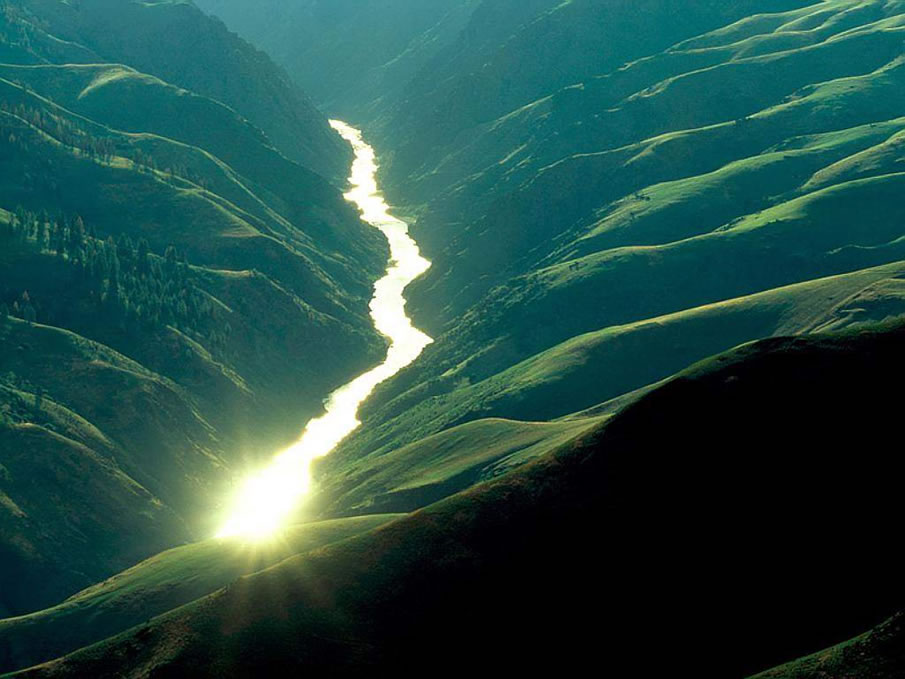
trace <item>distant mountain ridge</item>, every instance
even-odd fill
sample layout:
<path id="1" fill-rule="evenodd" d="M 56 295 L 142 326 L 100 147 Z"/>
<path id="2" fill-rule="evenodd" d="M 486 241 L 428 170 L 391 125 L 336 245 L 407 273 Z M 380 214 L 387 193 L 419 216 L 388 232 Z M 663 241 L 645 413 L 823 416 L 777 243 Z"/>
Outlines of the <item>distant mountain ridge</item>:
<path id="1" fill-rule="evenodd" d="M 57 53 L 60 44 L 70 46 L 65 63 L 124 63 L 176 85 L 223 102 L 236 110 L 265 132 L 273 143 L 290 158 L 332 179 L 343 181 L 351 158 L 348 148 L 330 130 L 323 116 L 267 57 L 183 0 L 158 0 L 154 2 L 131 2 L 124 0 L 80 0 L 77 4 L 57 0 L 27 0 L 9 5 L 25 10 L 30 44 L 36 47 L 30 56 L 35 61 L 49 60 L 60 63 Z"/>

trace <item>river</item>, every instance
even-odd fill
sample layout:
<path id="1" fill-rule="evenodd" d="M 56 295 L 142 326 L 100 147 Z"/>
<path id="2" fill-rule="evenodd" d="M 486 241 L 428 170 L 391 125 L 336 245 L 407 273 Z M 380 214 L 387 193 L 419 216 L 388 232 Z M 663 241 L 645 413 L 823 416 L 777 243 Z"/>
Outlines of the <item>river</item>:
<path id="1" fill-rule="evenodd" d="M 291 520 L 311 486 L 311 463 L 331 453 L 339 443 L 360 426 L 359 408 L 377 386 L 413 362 L 433 340 L 415 327 L 405 311 L 404 292 L 407 286 L 430 267 L 430 262 L 421 256 L 417 243 L 410 236 L 405 222 L 391 215 L 377 184 L 377 159 L 373 148 L 365 142 L 360 131 L 341 121 L 334 120 L 329 123 L 353 147 L 355 155 L 349 180 L 350 189 L 344 196 L 358 206 L 364 221 L 382 232 L 389 242 L 390 258 L 385 275 L 376 283 L 370 305 L 370 312 L 375 328 L 389 340 L 388 352 L 383 363 L 336 390 L 327 398 L 324 415 L 308 422 L 296 443 L 276 456 L 270 464 L 243 482 L 217 535 L 222 538 L 258 539 L 272 535 Z"/>

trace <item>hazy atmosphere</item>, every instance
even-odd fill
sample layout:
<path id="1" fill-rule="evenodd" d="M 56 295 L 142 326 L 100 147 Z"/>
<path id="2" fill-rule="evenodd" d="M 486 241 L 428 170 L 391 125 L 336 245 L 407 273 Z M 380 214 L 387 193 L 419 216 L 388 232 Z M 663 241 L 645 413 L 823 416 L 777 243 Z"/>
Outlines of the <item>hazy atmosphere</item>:
<path id="1" fill-rule="evenodd" d="M 896 544 L 903 517 L 900 374 L 905 380 L 905 0 L 0 0 L 0 678 L 440 677 L 473 674 L 728 679 L 905 679 L 905 602 Z"/>

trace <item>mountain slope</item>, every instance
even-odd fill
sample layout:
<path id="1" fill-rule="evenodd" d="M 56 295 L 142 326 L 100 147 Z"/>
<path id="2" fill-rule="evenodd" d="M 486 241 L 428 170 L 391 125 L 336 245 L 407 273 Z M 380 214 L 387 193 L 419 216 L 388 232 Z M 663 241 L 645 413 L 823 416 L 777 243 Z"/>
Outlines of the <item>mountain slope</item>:
<path id="1" fill-rule="evenodd" d="M 326 110 L 337 116 L 361 121 L 394 101 L 409 80 L 457 38 L 481 0 L 424 0 L 414 4 L 405 0 L 381 0 L 369 3 L 328 0 L 307 0 L 301 1 L 274 0 L 253 7 L 238 0 L 201 0 L 197 5 L 224 21 L 228 26 L 272 56 Z M 529 6 L 539 4 L 535 1 L 522 4 Z"/>
<path id="2" fill-rule="evenodd" d="M 381 388 L 366 408 L 363 433 L 342 447 L 336 463 L 403 444 L 478 417 L 541 419 L 586 407 L 658 380 L 704 355 L 778 331 L 749 305 L 741 316 L 720 305 L 800 284 L 877 267 L 902 259 L 903 214 L 899 208 L 902 178 L 904 3 L 836 0 L 779 12 L 755 14 L 624 64 L 616 64 L 473 129 L 466 137 L 437 136 L 450 144 L 449 153 L 437 144 L 415 155 L 426 165 L 414 172 L 391 153 L 385 177 L 406 201 L 425 201 L 415 229 L 434 265 L 412 288 L 410 306 L 417 321 L 437 339 L 418 363 Z M 648 338 L 627 361 L 611 361 L 614 371 L 583 370 L 581 344 L 612 336 L 615 342 L 599 345 L 601 358 L 616 344 L 625 326 Z M 663 318 L 707 308 L 726 319 L 725 325 L 670 323 L 654 334 Z M 866 315 L 875 321 L 898 313 L 892 290 L 889 307 L 870 304 Z M 584 31 L 576 15 L 561 27 L 567 36 Z M 704 22 L 726 18 L 709 12 L 700 4 Z M 532 367 L 545 364 L 532 387 Z"/>
<path id="3" fill-rule="evenodd" d="M 623 676 L 644 658 L 644 672 L 663 675 L 694 662 L 701 677 L 740 677 L 843 640 L 895 611 L 902 590 L 891 560 L 899 464 L 883 444 L 895 435 L 895 402 L 887 397 L 905 375 L 901 357 L 902 325 L 882 329 L 808 339 L 778 339 L 747 346 L 700 364 L 630 404 L 597 430 L 518 471 L 362 536 L 240 581 L 233 587 L 151 622 L 149 626 L 24 674 L 37 677 L 96 676 L 243 676 L 251 672 L 280 675 L 306 668 L 353 676 L 391 671 L 409 675 L 442 662 L 445 670 L 469 667 L 479 657 L 486 668 L 571 670 L 595 661 L 604 675 Z M 518 647 L 519 653 L 498 653 L 494 649 Z"/>
<path id="4" fill-rule="evenodd" d="M 0 672 L 6 672 L 43 662 L 119 633 L 228 585 L 244 575 L 262 570 L 285 559 L 371 530 L 402 515 L 373 515 L 362 517 L 293 526 L 276 540 L 258 545 L 216 540 L 187 545 L 166 551 L 80 593 L 53 607 L 24 616 L 0 621 Z"/>
<path id="5" fill-rule="evenodd" d="M 318 465 L 326 485 L 345 474 L 347 466 L 356 467 L 359 459 L 378 464 L 382 454 L 445 429 L 480 418 L 495 417 L 548 420 L 591 407 L 665 379 L 681 369 L 727 347 L 775 335 L 804 334 L 883 320 L 903 314 L 903 262 L 808 282 L 621 325 L 612 326 L 574 337 L 490 376 L 470 379 L 481 367 L 481 354 L 445 371 L 439 379 L 420 384 L 418 369 L 397 379 L 398 393 L 384 393 L 385 402 L 366 405 L 364 411 L 370 426 L 349 438 L 333 456 Z"/>
<path id="6" fill-rule="evenodd" d="M 367 309 L 372 285 L 385 265 L 386 245 L 327 180 L 277 151 L 259 129 L 226 104 L 122 64 L 108 64 L 77 42 L 92 32 L 99 3 L 57 3 L 3 4 L 1 45 L 12 63 L 0 64 L 0 463 L 5 471 L 0 478 L 0 611 L 9 616 L 56 604 L 65 597 L 166 548 L 211 535 L 232 480 L 295 438 L 304 420 L 322 411 L 324 395 L 376 362 L 385 345 L 373 330 Z M 238 58 L 249 51 L 221 28 L 208 35 L 212 53 Z M 107 21 L 122 12 L 200 12 L 188 7 L 115 4 Z M 159 25 L 150 20 L 145 35 L 140 22 L 128 28 L 135 40 L 152 40 Z M 237 89 L 248 75 L 238 70 L 226 78 Z M 261 93 L 253 78 L 246 83 L 249 100 Z M 329 162 L 345 162 L 347 149 Z M 189 30 L 193 21 L 176 22 Z"/>
<path id="7" fill-rule="evenodd" d="M 121 0 L 83 0 L 76 5 L 55 0 L 27 0 L 23 5 L 30 30 L 48 33 L 58 40 L 83 46 L 92 55 L 81 63 L 113 62 L 125 64 L 174 84 L 222 102 L 234 108 L 265 132 L 272 142 L 290 158 L 332 179 L 343 180 L 351 157 L 349 150 L 330 130 L 325 119 L 272 61 L 230 32 L 220 23 L 208 17 L 191 3 L 178 0 L 160 0 L 153 2 L 125 2 Z M 35 59 L 42 62 L 46 55 L 39 50 Z"/>
<path id="8" fill-rule="evenodd" d="M 827 650 L 758 675 L 755 679 L 807 679 L 831 676 L 842 676 L 852 679 L 893 679 L 905 673 L 905 657 L 903 657 L 903 628 L 901 613 L 866 633 L 850 641 Z"/>

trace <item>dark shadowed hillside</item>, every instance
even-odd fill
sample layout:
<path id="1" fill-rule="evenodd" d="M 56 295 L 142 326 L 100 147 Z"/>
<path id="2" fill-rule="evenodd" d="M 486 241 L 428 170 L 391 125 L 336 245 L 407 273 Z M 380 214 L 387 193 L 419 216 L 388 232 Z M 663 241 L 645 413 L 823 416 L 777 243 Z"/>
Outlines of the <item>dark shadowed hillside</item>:
<path id="1" fill-rule="evenodd" d="M 598 430 L 509 475 L 352 540 L 286 562 L 118 638 L 27 674 L 40 677 L 95 676 L 243 676 L 256 671 L 273 677 L 313 668 L 350 676 L 396 671 L 408 676 L 427 668 L 464 669 L 479 661 L 487 670 L 576 670 L 593 662 L 603 676 L 623 676 L 631 670 L 664 677 L 677 667 L 695 666 L 697 677 L 740 677 L 845 639 L 892 613 L 902 592 L 892 556 L 900 465 L 884 443 L 895 438 L 895 401 L 889 397 L 905 374 L 901 357 L 902 327 L 837 336 L 775 340 L 748 346 L 696 366 L 628 406 Z"/>
<path id="2" fill-rule="evenodd" d="M 0 621 L 0 673 L 38 664 L 116 634 L 228 585 L 243 575 L 259 571 L 299 553 L 304 553 L 373 529 L 403 515 L 371 515 L 347 519 L 304 524 L 290 528 L 276 541 L 258 545 L 212 539 L 171 549 L 70 597 L 58 605 L 23 616 Z"/>
<path id="3" fill-rule="evenodd" d="M 905 674 L 905 655 L 903 651 L 903 613 L 900 613 L 860 636 L 826 650 L 759 675 L 754 679 L 815 679 L 819 677 L 834 676 L 846 677 L 850 679 L 894 679 Z"/>

